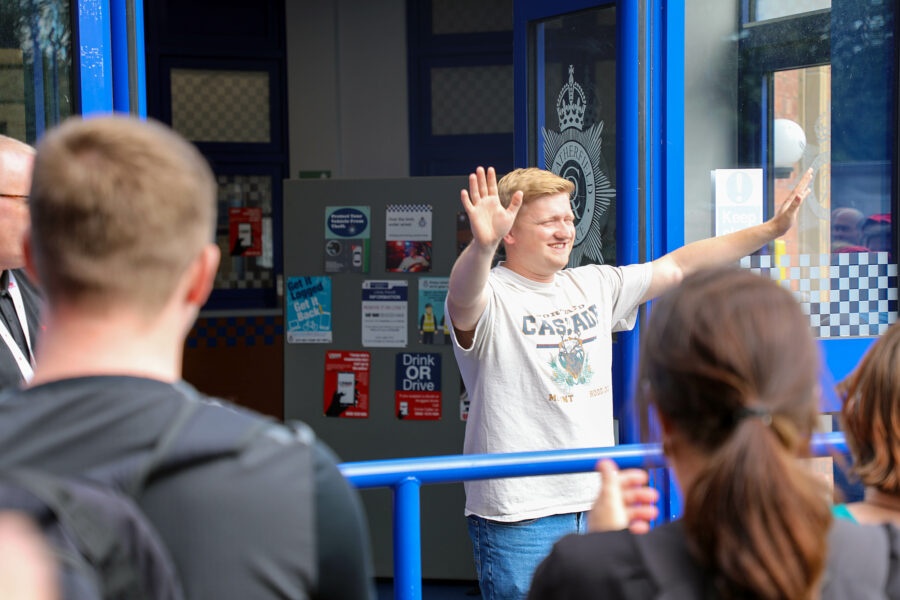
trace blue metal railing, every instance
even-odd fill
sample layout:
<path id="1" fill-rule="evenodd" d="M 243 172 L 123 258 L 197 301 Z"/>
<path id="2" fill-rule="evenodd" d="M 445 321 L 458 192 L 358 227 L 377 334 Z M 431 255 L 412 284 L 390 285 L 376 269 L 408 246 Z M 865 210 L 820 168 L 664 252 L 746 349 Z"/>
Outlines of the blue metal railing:
<path id="1" fill-rule="evenodd" d="M 394 493 L 393 522 L 394 557 L 394 599 L 399 600 L 421 600 L 421 543 L 419 489 L 423 484 L 460 482 L 470 480 L 583 472 L 593 471 L 598 460 L 605 458 L 612 459 L 622 468 L 650 468 L 666 466 L 659 444 L 632 444 L 605 448 L 479 455 L 456 455 L 343 463 L 339 467 L 345 477 L 358 488 L 391 487 Z M 847 453 L 846 443 L 841 432 L 814 435 L 811 446 L 813 456 L 830 456 Z"/>

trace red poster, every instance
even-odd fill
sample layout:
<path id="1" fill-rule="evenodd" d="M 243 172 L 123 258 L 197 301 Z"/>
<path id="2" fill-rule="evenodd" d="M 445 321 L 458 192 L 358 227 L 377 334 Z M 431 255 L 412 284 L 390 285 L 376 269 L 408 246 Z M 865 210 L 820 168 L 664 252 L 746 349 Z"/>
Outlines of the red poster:
<path id="1" fill-rule="evenodd" d="M 357 418 L 369 418 L 369 408 L 370 353 L 361 351 L 326 351 L 324 379 L 324 415 L 330 417 Z"/>
<path id="2" fill-rule="evenodd" d="M 262 207 L 250 208 L 234 207 L 229 209 L 230 256 L 262 256 Z"/>

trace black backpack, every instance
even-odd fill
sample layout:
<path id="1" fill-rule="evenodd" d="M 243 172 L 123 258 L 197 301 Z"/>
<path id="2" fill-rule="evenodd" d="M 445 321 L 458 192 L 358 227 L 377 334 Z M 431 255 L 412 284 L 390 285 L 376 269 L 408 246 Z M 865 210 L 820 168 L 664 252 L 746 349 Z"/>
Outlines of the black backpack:
<path id="1" fill-rule="evenodd" d="M 0 510 L 17 510 L 31 517 L 43 533 L 57 558 L 63 600 L 182 600 L 184 595 L 173 561 L 158 533 L 137 504 L 146 483 L 160 473 L 240 453 L 269 424 L 262 420 L 237 420 L 236 428 L 228 431 L 212 431 L 211 427 L 198 428 L 192 423 L 190 436 L 180 436 L 196 412 L 206 404 L 192 387 L 177 385 L 186 400 L 167 427 L 149 458 L 117 457 L 115 464 L 102 473 L 91 472 L 82 477 L 70 477 L 27 468 L 20 468 L 0 473 Z"/>
<path id="2" fill-rule="evenodd" d="M 158 600 L 182 600 L 183 593 L 170 555 L 154 529 L 131 498 L 108 487 L 86 481 L 52 475 L 34 470 L 23 469 L 0 474 L 0 505 L 5 510 L 17 510 L 30 516 L 40 528 L 57 559 L 61 596 L 66 600 L 137 599 Z"/>

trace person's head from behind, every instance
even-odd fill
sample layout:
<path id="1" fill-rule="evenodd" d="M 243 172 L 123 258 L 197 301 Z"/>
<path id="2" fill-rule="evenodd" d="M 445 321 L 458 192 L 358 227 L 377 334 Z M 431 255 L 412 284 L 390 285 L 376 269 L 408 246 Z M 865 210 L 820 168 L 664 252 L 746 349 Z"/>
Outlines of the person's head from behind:
<path id="1" fill-rule="evenodd" d="M 34 149 L 26 144 L 10 137 L 0 135 L 0 270 L 5 269 L 18 268 L 24 266 L 23 245 L 25 233 L 28 227 L 29 215 L 28 205 L 34 156 Z"/>
<path id="2" fill-rule="evenodd" d="M 574 189 L 574 183 L 549 171 L 536 168 L 515 169 L 498 181 L 498 193 L 502 206 L 508 207 L 514 194 L 520 190 L 523 194 L 522 206 L 509 233 L 503 238 L 508 262 L 524 268 L 539 278 L 546 278 L 566 266 L 575 237 L 574 216 L 569 199 Z"/>
<path id="3" fill-rule="evenodd" d="M 47 134 L 38 145 L 31 196 L 32 229 L 28 247 L 31 262 L 45 291 L 50 309 L 62 305 L 101 314 L 111 309 L 126 310 L 152 320 L 177 296 L 202 305 L 212 284 L 201 280 L 213 276 L 218 260 L 218 248 L 211 243 L 214 232 L 216 193 L 213 177 L 205 160 L 193 146 L 161 124 L 123 117 L 106 117 L 87 120 L 71 119 Z"/>
<path id="4" fill-rule="evenodd" d="M 842 425 L 853 459 L 853 471 L 864 485 L 892 496 L 900 496 L 900 400 L 900 325 L 894 324 L 872 345 L 857 367 L 841 384 L 841 394 L 844 399 L 841 415 Z"/>
<path id="5" fill-rule="evenodd" d="M 808 452 L 808 441 L 816 422 L 819 358 L 809 325 L 792 295 L 774 282 L 738 269 L 705 271 L 692 276 L 654 305 L 642 345 L 639 373 L 639 392 L 642 403 L 654 406 L 663 428 L 664 447 L 684 491 L 684 527 L 692 549 L 701 564 L 709 570 L 721 597 L 812 598 L 825 565 L 825 538 L 831 519 L 824 487 L 795 461 Z"/>

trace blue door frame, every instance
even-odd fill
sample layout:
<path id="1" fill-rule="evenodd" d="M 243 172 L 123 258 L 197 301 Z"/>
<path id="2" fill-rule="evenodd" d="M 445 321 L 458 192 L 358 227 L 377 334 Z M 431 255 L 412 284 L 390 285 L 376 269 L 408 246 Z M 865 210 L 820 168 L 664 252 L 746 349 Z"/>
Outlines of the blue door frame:
<path id="1" fill-rule="evenodd" d="M 529 145 L 536 141 L 529 139 L 528 107 L 529 29 L 533 22 L 585 9 L 615 4 L 617 35 L 616 71 L 617 136 L 616 175 L 616 216 L 617 260 L 620 265 L 650 261 L 683 244 L 684 238 L 684 150 L 684 14 L 683 3 L 663 0 L 631 0 L 625 1 L 571 0 L 549 3 L 538 0 L 516 0 L 514 4 L 515 142 L 516 167 L 529 166 Z M 633 397 L 642 316 L 633 331 L 618 334 L 615 353 L 615 413 L 620 420 L 620 443 L 639 442 L 639 419 L 626 400 Z M 542 69 L 542 57 L 535 56 L 535 69 Z M 542 103 L 543 94 L 536 93 L 538 103 Z M 543 106 L 538 106 L 537 115 L 543 115 Z"/>
<path id="2" fill-rule="evenodd" d="M 85 116 L 116 112 L 136 114 L 142 118 L 146 118 L 146 87 L 143 4 L 143 0 L 75 0 L 76 43 L 77 47 L 74 51 L 79 113 Z"/>

